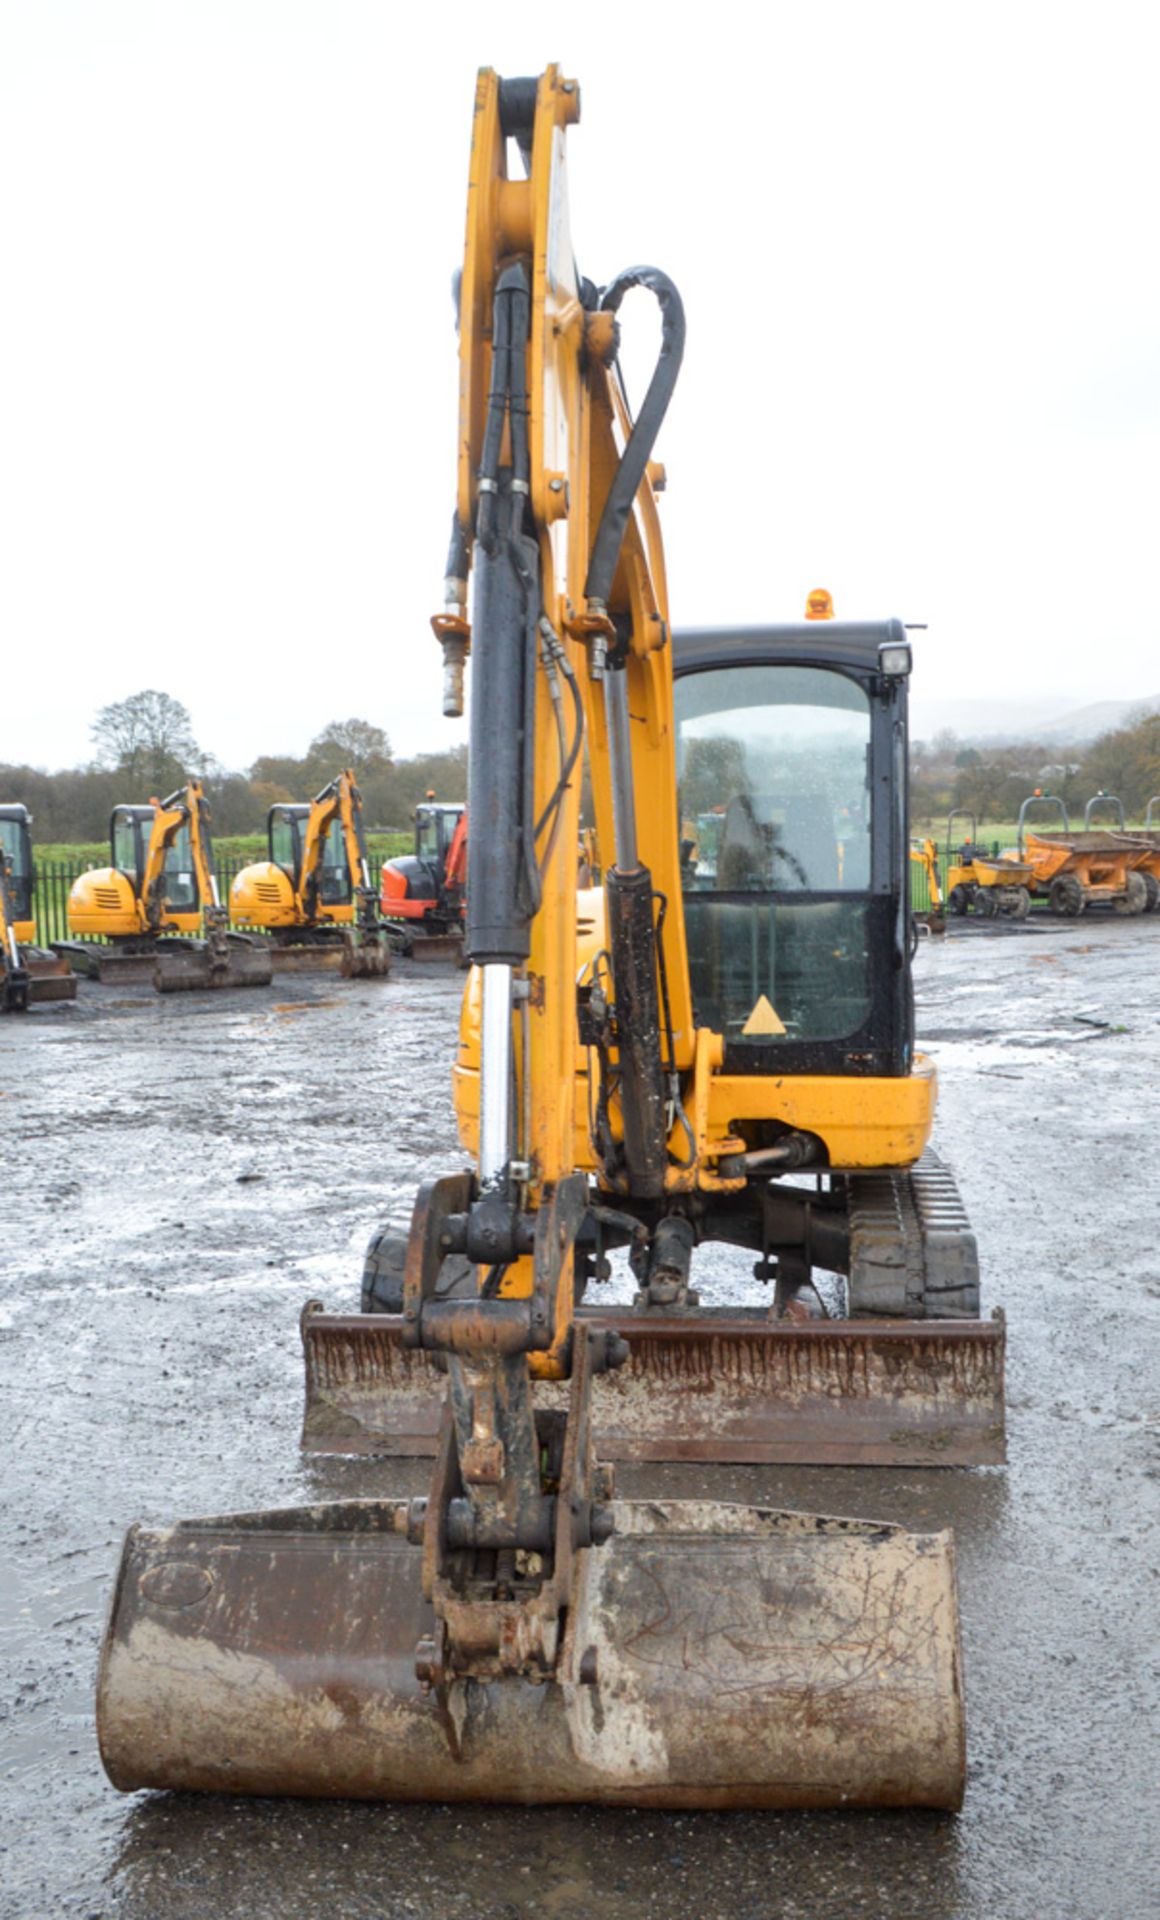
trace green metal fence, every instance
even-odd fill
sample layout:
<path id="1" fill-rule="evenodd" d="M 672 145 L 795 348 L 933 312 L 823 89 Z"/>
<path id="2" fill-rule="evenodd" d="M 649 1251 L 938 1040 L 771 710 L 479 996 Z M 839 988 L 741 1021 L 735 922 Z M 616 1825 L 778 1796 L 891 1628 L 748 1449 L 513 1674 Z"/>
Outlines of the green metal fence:
<path id="1" fill-rule="evenodd" d="M 84 862 L 36 862 L 33 898 L 39 944 L 46 945 L 58 940 L 87 939 L 100 945 L 102 937 L 70 934 L 67 921 L 67 901 L 73 882 L 91 868 Z M 215 867 L 220 899 L 228 905 L 230 887 L 238 872 L 252 862 L 240 857 L 216 861 Z M 926 871 L 912 862 L 911 867 L 911 909 L 916 912 L 927 912 L 931 905 Z M 937 844 L 940 879 L 944 882 L 947 868 L 947 850 L 944 844 Z M 996 855 L 1000 849 L 1000 842 L 987 842 L 984 850 Z"/>

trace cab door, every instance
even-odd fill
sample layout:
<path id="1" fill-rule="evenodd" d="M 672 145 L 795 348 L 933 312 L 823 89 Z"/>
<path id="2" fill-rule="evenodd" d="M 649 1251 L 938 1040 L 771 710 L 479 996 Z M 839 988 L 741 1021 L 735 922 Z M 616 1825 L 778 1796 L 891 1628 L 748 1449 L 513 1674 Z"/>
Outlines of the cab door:
<path id="1" fill-rule="evenodd" d="M 118 806 L 113 811 L 111 822 L 111 865 L 130 881 L 135 896 L 139 898 L 143 884 L 147 841 L 153 818 L 153 808 Z"/>
<path id="2" fill-rule="evenodd" d="M 297 892 L 301 872 L 302 846 L 299 813 L 289 807 L 276 805 L 270 809 L 268 817 L 268 844 L 270 861 L 281 868 Z"/>
<path id="3" fill-rule="evenodd" d="M 726 1072 L 856 1074 L 897 1074 L 908 1070 L 911 1045 L 897 951 L 898 884 L 894 846 L 894 715 L 875 675 L 827 661 L 752 658 L 681 674 L 675 684 L 680 820 L 714 822 L 714 831 L 693 835 L 681 878 L 696 1021 L 724 1035 Z"/>

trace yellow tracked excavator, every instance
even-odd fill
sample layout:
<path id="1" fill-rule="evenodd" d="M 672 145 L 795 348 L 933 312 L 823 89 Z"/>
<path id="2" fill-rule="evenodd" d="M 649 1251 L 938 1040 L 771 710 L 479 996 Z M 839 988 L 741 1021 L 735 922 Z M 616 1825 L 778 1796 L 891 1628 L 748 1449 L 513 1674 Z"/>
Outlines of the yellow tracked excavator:
<path id="1" fill-rule="evenodd" d="M 110 821 L 111 866 L 82 873 L 70 891 L 67 910 L 70 933 L 91 937 L 60 945 L 76 967 L 106 982 L 150 978 L 159 992 L 271 984 L 272 968 L 266 948 L 246 935 L 232 934 L 218 892 L 210 833 L 210 812 L 201 784 L 195 779 L 163 800 L 115 807 Z M 102 936 L 106 945 L 91 941 L 93 935 Z"/>
<path id="2" fill-rule="evenodd" d="M 637 266 L 599 289 L 577 275 L 568 231 L 564 154 L 579 89 L 553 66 L 537 79 L 478 78 L 460 306 L 460 466 L 441 638 L 446 712 L 458 711 L 471 654 L 467 987 L 454 1074 L 463 1155 L 419 1192 L 408 1229 L 370 1262 L 363 1315 L 305 1311 L 308 1445 L 435 1454 L 428 1495 L 195 1519 L 128 1535 L 102 1657 L 98 1713 L 102 1757 L 117 1786 L 440 1800 L 584 1801 L 679 1807 L 958 1806 L 964 1785 L 964 1714 L 952 1537 L 863 1521 L 703 1500 L 618 1499 L 610 1460 L 992 1462 L 1003 1458 L 1002 1321 L 979 1321 L 976 1249 L 949 1175 L 928 1153 L 936 1075 L 913 1045 L 906 768 L 907 635 L 898 622 L 671 632 L 651 455 L 685 345 L 682 301 L 664 273 Z M 768 1310 L 702 1306 L 689 1282 L 696 1248 L 715 1241 L 748 1250 L 771 1294 Z M 661 355 L 635 422 L 618 376 L 618 311 L 633 288 L 660 303 Z M 580 771 L 587 750 L 603 886 L 576 893 Z M 639 1288 L 634 1307 L 599 1306 L 590 1297 L 625 1253 Z M 682 862 L 680 820 L 721 808 L 715 843 Z"/>
<path id="3" fill-rule="evenodd" d="M 10 863 L 4 848 L 0 844 L 0 1011 L 27 1011 L 31 996 L 31 981 L 16 934 L 16 910 Z"/>
<path id="4" fill-rule="evenodd" d="M 32 818 L 23 803 L 0 803 L 0 1011 L 25 1011 L 30 1005 L 76 999 L 76 982 L 64 956 L 34 944 L 36 929 L 33 907 L 34 878 L 31 833 Z"/>
<path id="5" fill-rule="evenodd" d="M 246 867 L 235 877 L 230 890 L 230 913 L 234 924 L 266 935 L 274 971 L 339 970 L 347 978 L 385 977 L 391 969 L 391 950 L 387 929 L 380 923 L 365 843 L 361 797 L 352 771 L 346 768 L 308 804 L 278 803 L 268 811 L 269 861 Z"/>
<path id="6" fill-rule="evenodd" d="M 930 933 L 945 934 L 947 924 L 943 891 L 935 843 L 931 837 L 911 837 L 909 848 L 909 858 L 912 866 L 917 866 L 925 873 L 929 905 L 923 910 L 914 914 L 916 926 L 924 923 Z"/>

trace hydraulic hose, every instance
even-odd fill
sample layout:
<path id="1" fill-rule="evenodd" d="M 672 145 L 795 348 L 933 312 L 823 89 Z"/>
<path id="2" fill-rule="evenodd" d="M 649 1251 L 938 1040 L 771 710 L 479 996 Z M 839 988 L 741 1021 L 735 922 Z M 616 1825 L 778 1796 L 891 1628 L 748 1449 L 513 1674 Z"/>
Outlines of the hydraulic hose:
<path id="1" fill-rule="evenodd" d="M 601 294 L 601 309 L 616 313 L 627 291 L 639 286 L 653 293 L 661 308 L 662 336 L 659 356 L 643 403 L 608 494 L 591 553 L 585 592 L 588 602 L 607 603 L 631 508 L 674 390 L 683 356 L 686 328 L 682 299 L 672 280 L 658 269 L 642 266 L 623 271 Z"/>
<path id="2" fill-rule="evenodd" d="M 659 1197 L 664 1191 L 667 1151 L 666 1079 L 662 1058 L 661 1016 L 657 991 L 658 941 L 654 925 L 652 877 L 637 852 L 626 676 L 622 666 L 604 675 L 605 708 L 609 733 L 616 857 L 605 877 L 615 1007 L 624 1150 L 630 1190 L 640 1197 Z M 607 496 L 591 554 L 585 591 L 590 612 L 605 611 L 631 510 L 675 386 L 683 356 L 685 329 L 683 304 L 672 280 L 655 268 L 637 267 L 620 274 L 601 295 L 601 309 L 616 312 L 628 290 L 641 285 L 651 291 L 661 307 L 662 331 L 660 351 L 650 384 Z"/>

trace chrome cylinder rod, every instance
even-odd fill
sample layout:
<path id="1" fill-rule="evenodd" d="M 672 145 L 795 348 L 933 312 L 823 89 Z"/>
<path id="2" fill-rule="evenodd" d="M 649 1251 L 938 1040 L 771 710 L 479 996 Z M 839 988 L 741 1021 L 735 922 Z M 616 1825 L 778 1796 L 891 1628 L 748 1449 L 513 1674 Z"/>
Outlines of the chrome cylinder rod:
<path id="1" fill-rule="evenodd" d="M 606 670 L 604 678 L 605 713 L 609 747 L 615 842 L 615 866 L 623 873 L 634 872 L 639 866 L 637 842 L 630 731 L 627 690 L 627 675 L 624 669 Z"/>
<path id="2" fill-rule="evenodd" d="M 513 966 L 495 961 L 482 967 L 481 1081 L 478 1176 L 481 1191 L 501 1182 L 510 1161 L 511 1091 L 511 1022 Z"/>

